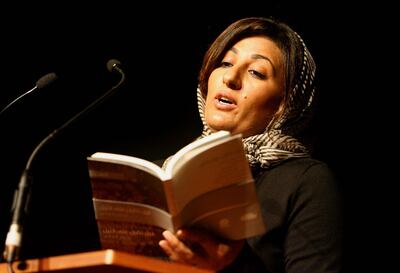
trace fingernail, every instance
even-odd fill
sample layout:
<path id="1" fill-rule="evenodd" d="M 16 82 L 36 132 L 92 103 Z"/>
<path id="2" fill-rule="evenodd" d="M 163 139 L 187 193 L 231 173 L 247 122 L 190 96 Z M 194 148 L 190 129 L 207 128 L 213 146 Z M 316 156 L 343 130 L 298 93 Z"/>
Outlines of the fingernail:
<path id="1" fill-rule="evenodd" d="M 161 234 L 165 237 L 163 238 L 166 238 L 168 240 L 174 239 L 174 236 L 170 231 L 166 230 Z"/>

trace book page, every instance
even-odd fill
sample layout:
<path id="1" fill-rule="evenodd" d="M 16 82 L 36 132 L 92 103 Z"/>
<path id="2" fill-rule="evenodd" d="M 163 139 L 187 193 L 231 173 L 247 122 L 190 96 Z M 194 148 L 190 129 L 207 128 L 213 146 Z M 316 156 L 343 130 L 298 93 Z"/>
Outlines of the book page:
<path id="1" fill-rule="evenodd" d="M 152 166 L 153 163 L 135 159 L 133 164 L 131 158 L 127 161 L 128 158 L 120 157 L 117 161 L 115 156 L 108 157 L 103 155 L 100 157 L 88 157 L 88 167 L 91 179 L 93 203 L 100 239 L 101 245 L 103 249 L 110 248 L 137 254 L 141 255 L 161 257 L 165 255 L 157 243 L 163 238 L 162 233 L 165 229 L 172 230 L 172 222 L 169 213 L 164 191 L 164 182 L 155 173 L 158 169 Z"/>
<path id="2" fill-rule="evenodd" d="M 225 137 L 188 151 L 176 159 L 171 168 L 173 173 L 173 181 L 170 185 L 174 194 L 175 202 L 175 207 L 170 209 L 171 214 L 175 215 L 181 211 L 186 205 L 190 201 L 203 194 L 223 187 L 252 180 L 252 176 L 250 170 L 244 151 L 241 135 L 237 135 L 230 137 Z"/>
<path id="3" fill-rule="evenodd" d="M 121 201 L 126 201 L 140 203 L 157 207 L 168 212 L 168 207 L 164 192 L 163 182 L 156 176 L 141 168 L 134 168 L 130 165 L 122 164 L 118 162 L 111 160 L 95 158 L 88 158 L 88 164 L 92 187 L 92 194 L 94 198 Z"/>
<path id="4" fill-rule="evenodd" d="M 119 221 L 137 223 L 153 225 L 158 226 L 164 229 L 173 230 L 171 218 L 171 215 L 165 211 L 152 206 L 147 205 L 133 202 L 124 202 L 118 201 L 93 198 L 93 202 L 95 213 L 96 219 L 101 220 Z"/>
<path id="5" fill-rule="evenodd" d="M 130 223 L 115 221 L 109 221 L 99 220 L 97 221 L 101 244 L 102 249 L 112 249 L 140 255 L 157 257 L 158 258 L 167 258 L 160 246 L 159 248 L 158 242 L 163 239 L 162 233 L 163 229 L 155 226 L 136 223 Z"/>
<path id="6" fill-rule="evenodd" d="M 137 254 L 151 256 L 160 256 L 164 255 L 157 243 L 163 238 L 162 233 L 165 229 L 172 230 L 172 225 L 171 216 L 164 211 L 151 206 L 138 203 L 107 200 L 93 198 L 93 202 L 98 229 L 100 237 L 100 241 L 103 249 L 111 248 L 117 250 L 125 251 Z"/>
<path id="7" fill-rule="evenodd" d="M 194 152 L 195 150 L 198 154 L 203 149 L 207 149 L 211 142 L 211 145 L 218 145 L 218 143 L 225 141 L 231 137 L 230 132 L 226 131 L 219 131 L 217 132 L 205 137 L 192 142 L 187 145 L 174 154 L 166 167 L 165 172 L 168 178 L 171 179 L 173 175 L 174 169 L 177 169 L 188 160 L 190 160 L 189 154 Z"/>
<path id="8" fill-rule="evenodd" d="M 92 158 L 109 162 L 113 162 L 141 169 L 150 173 L 158 177 L 162 180 L 166 180 L 165 173 L 159 166 L 152 162 L 139 158 L 131 156 L 124 155 L 111 153 L 97 152 L 90 156 Z"/>
<path id="9" fill-rule="evenodd" d="M 251 180 L 243 183 L 227 186 L 207 193 L 196 198 L 188 203 L 177 217 L 173 219 L 176 226 L 193 226 L 210 230 L 215 234 L 226 239 L 237 240 L 254 236 L 265 232 L 265 226 L 259 205 L 258 199 L 253 181 Z"/>

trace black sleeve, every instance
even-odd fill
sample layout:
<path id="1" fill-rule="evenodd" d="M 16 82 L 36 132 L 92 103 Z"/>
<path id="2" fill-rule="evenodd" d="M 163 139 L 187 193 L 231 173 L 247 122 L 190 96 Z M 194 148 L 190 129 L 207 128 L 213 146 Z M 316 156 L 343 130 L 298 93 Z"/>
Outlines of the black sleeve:
<path id="1" fill-rule="evenodd" d="M 287 272 L 294 273 L 304 272 L 313 273 L 341 272 L 342 234 L 341 200 L 336 185 L 333 174 L 325 166 L 320 164 L 309 167 L 300 178 L 300 182 L 298 187 L 288 199 L 287 230 L 287 235 L 284 241 L 283 253 L 285 258 L 285 267 Z"/>

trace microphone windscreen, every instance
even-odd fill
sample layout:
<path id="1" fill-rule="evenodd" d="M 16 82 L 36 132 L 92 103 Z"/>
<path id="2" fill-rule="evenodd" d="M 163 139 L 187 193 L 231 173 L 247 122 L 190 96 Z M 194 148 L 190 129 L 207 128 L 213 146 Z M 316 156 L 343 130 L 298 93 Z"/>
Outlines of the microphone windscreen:
<path id="1" fill-rule="evenodd" d="M 107 69 L 111 72 L 113 71 L 114 67 L 121 64 L 122 63 L 118 60 L 114 59 L 110 59 L 107 63 Z"/>
<path id="2" fill-rule="evenodd" d="M 54 73 L 48 73 L 40 78 L 36 83 L 36 87 L 39 89 L 43 88 L 57 79 L 57 75 Z"/>

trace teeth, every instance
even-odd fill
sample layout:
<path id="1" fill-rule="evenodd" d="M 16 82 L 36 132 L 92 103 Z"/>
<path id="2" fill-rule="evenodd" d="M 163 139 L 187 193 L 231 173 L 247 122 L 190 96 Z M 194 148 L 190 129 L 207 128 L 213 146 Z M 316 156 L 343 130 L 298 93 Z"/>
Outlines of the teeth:
<path id="1" fill-rule="evenodd" d="M 222 97 L 218 100 L 223 103 L 232 104 L 232 102 L 228 99 L 224 97 Z"/>

